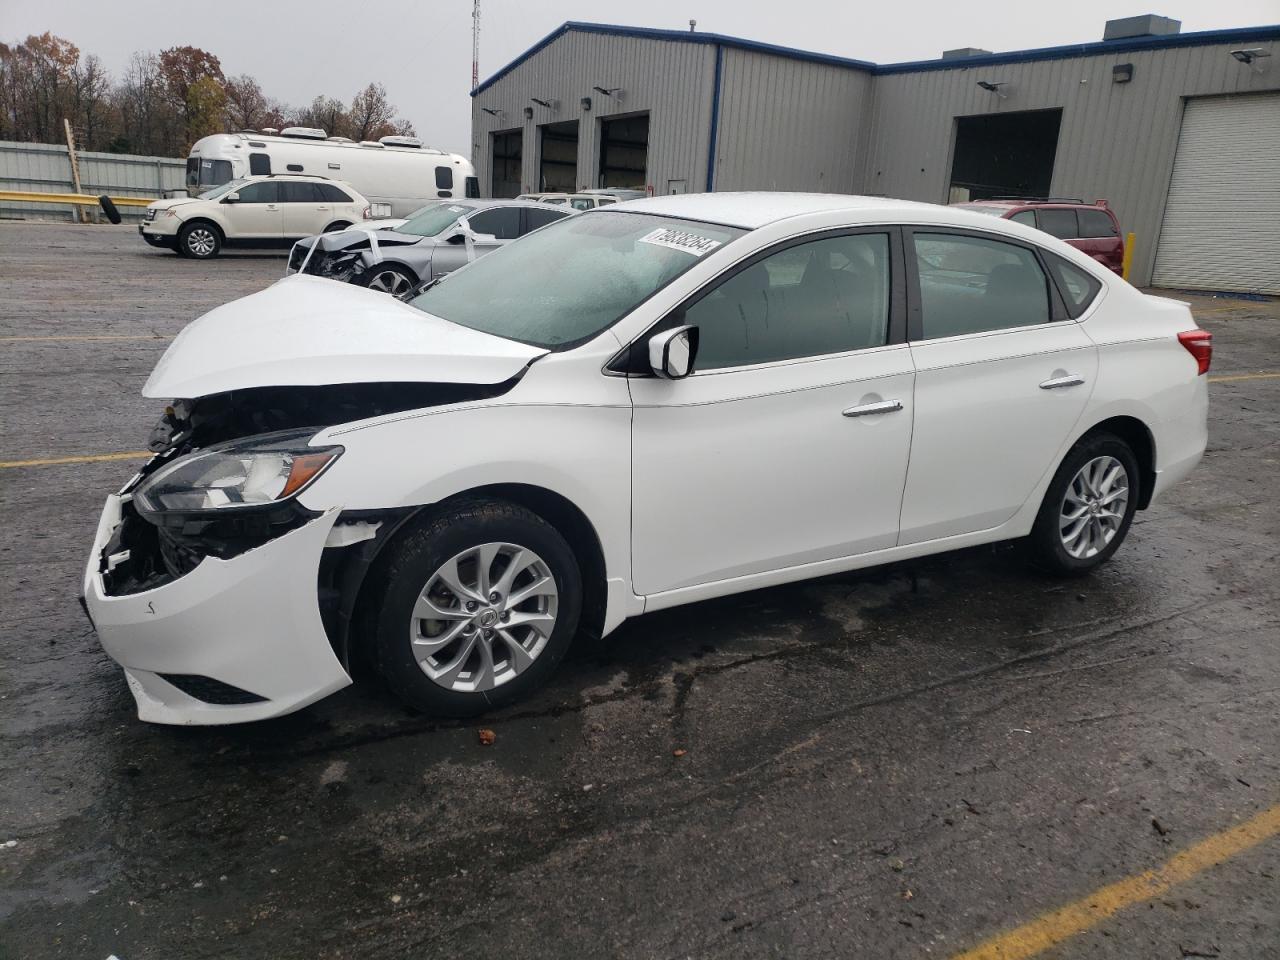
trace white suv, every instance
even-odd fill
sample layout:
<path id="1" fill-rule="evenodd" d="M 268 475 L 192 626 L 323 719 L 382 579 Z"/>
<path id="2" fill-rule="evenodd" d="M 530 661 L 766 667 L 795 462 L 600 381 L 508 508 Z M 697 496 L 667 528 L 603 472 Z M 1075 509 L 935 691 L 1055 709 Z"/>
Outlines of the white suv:
<path id="1" fill-rule="evenodd" d="M 251 177 L 233 180 L 195 197 L 163 200 L 150 204 L 139 230 L 144 240 L 153 246 L 170 248 L 184 256 L 203 259 L 216 256 L 223 244 L 259 246 L 293 242 L 308 235 L 346 228 L 370 217 L 370 204 L 347 183 L 319 177 L 299 175 Z"/>

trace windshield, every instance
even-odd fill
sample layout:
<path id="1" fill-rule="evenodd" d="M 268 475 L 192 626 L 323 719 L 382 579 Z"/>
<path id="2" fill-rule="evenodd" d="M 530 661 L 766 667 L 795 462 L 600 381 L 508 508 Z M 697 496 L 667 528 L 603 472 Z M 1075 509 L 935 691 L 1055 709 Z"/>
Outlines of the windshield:
<path id="1" fill-rule="evenodd" d="M 419 209 L 404 223 L 396 228 L 396 232 L 425 237 L 435 237 L 455 222 L 459 217 L 473 212 L 475 208 L 469 205 L 455 204 L 444 204 Z"/>
<path id="2" fill-rule="evenodd" d="M 545 348 L 561 348 L 583 342 L 609 327 L 628 312 L 697 263 L 700 258 L 746 233 L 742 229 L 657 216 L 611 211 L 594 211 L 562 219 L 471 263 L 410 301 L 414 307 L 466 327 Z"/>
<path id="3" fill-rule="evenodd" d="M 224 195 L 237 190 L 246 182 L 243 178 L 230 181 L 198 195 L 199 199 L 207 200 L 216 199 Z"/>

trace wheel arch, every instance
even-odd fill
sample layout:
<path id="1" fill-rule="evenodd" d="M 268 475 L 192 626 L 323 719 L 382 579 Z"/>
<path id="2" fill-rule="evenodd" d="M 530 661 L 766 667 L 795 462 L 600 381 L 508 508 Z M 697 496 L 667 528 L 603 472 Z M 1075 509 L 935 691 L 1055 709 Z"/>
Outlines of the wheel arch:
<path id="1" fill-rule="evenodd" d="M 358 640 L 371 628 L 390 553 L 386 548 L 410 526 L 463 500 L 498 499 L 524 506 L 556 529 L 568 542 L 582 570 L 583 602 L 579 631 L 597 639 L 603 631 L 607 604 L 606 566 L 602 542 L 594 525 L 583 511 L 568 498 L 545 487 L 519 483 L 497 483 L 462 490 L 439 501 L 399 511 L 388 517 L 386 533 L 365 545 L 365 549 L 348 548 L 327 573 L 322 567 L 321 590 L 332 589 L 338 594 L 333 608 L 334 619 L 326 618 L 326 626 L 332 646 L 344 666 L 350 667 L 352 655 L 361 645 Z"/>
<path id="2" fill-rule="evenodd" d="M 1154 437 L 1150 429 L 1142 420 L 1130 415 L 1116 415 L 1098 422 L 1082 433 L 1077 443 L 1098 433 L 1110 433 L 1125 441 L 1133 451 L 1139 465 L 1140 487 L 1137 509 L 1147 509 L 1153 496 L 1156 476 L 1156 451 Z"/>
<path id="3" fill-rule="evenodd" d="M 191 225 L 203 224 L 213 228 L 217 232 L 221 242 L 226 242 L 226 232 L 222 225 L 207 215 L 198 215 L 186 220 L 182 221 L 182 228 Z"/>

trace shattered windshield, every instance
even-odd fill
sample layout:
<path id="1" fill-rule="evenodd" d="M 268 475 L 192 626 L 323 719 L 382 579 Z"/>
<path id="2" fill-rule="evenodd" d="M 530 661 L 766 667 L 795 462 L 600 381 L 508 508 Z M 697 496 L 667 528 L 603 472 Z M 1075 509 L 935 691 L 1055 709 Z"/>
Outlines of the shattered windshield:
<path id="1" fill-rule="evenodd" d="M 545 348 L 562 348 L 580 343 L 602 331 L 709 254 L 747 232 L 737 228 L 658 216 L 614 211 L 593 211 L 560 220 L 469 264 L 409 302 L 417 308 L 463 326 Z"/>

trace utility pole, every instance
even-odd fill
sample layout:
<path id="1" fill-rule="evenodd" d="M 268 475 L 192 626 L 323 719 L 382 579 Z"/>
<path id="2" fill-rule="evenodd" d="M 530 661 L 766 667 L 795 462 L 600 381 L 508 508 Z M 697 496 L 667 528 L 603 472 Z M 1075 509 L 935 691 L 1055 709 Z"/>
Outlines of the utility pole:
<path id="1" fill-rule="evenodd" d="M 478 85 L 478 67 L 479 45 L 480 21 L 480 0 L 474 0 L 473 5 L 473 50 L 471 88 L 473 91 Z"/>

